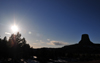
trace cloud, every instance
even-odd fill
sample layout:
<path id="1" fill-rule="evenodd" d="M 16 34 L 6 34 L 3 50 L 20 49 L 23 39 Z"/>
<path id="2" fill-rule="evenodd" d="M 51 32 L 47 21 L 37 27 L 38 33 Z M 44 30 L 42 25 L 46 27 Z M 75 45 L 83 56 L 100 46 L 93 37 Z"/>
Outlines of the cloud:
<path id="1" fill-rule="evenodd" d="M 35 40 L 38 41 L 40 40 Z"/>
<path id="2" fill-rule="evenodd" d="M 50 39 L 47 39 L 47 41 L 50 41 Z"/>
<path id="3" fill-rule="evenodd" d="M 4 33 L 10 35 L 12 34 L 8 32 L 7 32 Z"/>
<path id="4" fill-rule="evenodd" d="M 41 39 L 40 42 L 40 43 L 44 43 Z"/>
<path id="5" fill-rule="evenodd" d="M 49 41 L 51 42 L 46 44 L 53 45 L 68 45 L 69 43 L 61 41 Z"/>
<path id="6" fill-rule="evenodd" d="M 28 33 L 31 34 L 30 30 Z"/>
<path id="7" fill-rule="evenodd" d="M 32 44 L 36 44 L 38 43 L 34 43 Z"/>

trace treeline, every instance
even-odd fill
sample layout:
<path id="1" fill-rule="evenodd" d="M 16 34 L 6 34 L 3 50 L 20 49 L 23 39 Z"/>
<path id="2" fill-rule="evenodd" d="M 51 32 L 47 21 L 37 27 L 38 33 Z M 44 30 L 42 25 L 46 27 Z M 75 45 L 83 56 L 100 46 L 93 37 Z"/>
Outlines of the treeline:
<path id="1" fill-rule="evenodd" d="M 7 41 L 7 37 L 5 37 L 2 39 L 0 39 L 0 59 L 6 59 L 11 58 L 15 60 L 20 60 L 21 58 L 26 59 L 28 59 L 31 55 L 31 49 L 29 44 L 27 44 L 25 38 L 21 38 L 21 34 L 19 32 L 16 34 L 12 34 Z"/>

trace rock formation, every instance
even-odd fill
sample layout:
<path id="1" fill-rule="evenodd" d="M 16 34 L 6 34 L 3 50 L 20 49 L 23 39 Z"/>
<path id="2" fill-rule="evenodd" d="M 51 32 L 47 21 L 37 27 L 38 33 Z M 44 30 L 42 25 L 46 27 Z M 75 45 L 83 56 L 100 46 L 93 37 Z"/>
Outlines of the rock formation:
<path id="1" fill-rule="evenodd" d="M 83 34 L 79 43 L 81 45 L 93 45 L 93 44 L 90 40 L 88 34 Z"/>

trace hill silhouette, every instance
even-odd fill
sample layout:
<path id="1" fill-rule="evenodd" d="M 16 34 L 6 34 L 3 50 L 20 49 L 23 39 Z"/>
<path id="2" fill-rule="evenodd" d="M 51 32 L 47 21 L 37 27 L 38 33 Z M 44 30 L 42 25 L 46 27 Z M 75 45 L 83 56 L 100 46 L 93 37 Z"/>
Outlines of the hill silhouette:
<path id="1" fill-rule="evenodd" d="M 100 53 L 99 47 L 100 49 L 100 44 L 96 44 L 90 41 L 88 34 L 83 34 L 81 38 L 81 39 L 78 44 L 75 44 L 67 46 L 62 47 L 62 48 L 67 49 L 69 49 L 68 52 L 73 52 L 76 53 L 74 52 L 79 53 Z"/>
<path id="2" fill-rule="evenodd" d="M 49 60 L 51 57 L 53 59 L 62 58 L 62 57 L 66 59 L 66 60 L 69 59 L 71 59 L 67 61 L 69 61 L 74 60 L 72 59 L 79 61 L 88 61 L 98 59 L 100 59 L 100 44 L 94 44 L 94 43 L 90 41 L 88 34 L 83 34 L 80 41 L 78 41 L 80 42 L 72 45 L 67 45 L 61 48 L 48 48 L 34 49 L 34 50 L 36 54 L 34 54 L 40 58 L 38 60 L 42 61 L 43 60 Z"/>

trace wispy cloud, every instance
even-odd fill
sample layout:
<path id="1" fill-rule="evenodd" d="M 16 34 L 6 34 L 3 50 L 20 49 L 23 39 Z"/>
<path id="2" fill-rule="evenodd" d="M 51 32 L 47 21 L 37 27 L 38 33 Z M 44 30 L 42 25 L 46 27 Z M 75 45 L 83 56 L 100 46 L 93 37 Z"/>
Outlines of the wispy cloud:
<path id="1" fill-rule="evenodd" d="M 8 32 L 7 32 L 4 33 L 10 35 L 12 34 Z"/>
<path id="2" fill-rule="evenodd" d="M 44 43 L 41 39 L 40 42 L 40 43 Z"/>
<path id="3" fill-rule="evenodd" d="M 50 39 L 47 39 L 47 41 L 50 41 Z"/>
<path id="4" fill-rule="evenodd" d="M 35 40 L 38 41 L 40 40 Z"/>
<path id="5" fill-rule="evenodd" d="M 69 43 L 68 42 L 58 41 L 49 41 L 51 42 L 46 44 L 53 45 L 68 45 Z"/>
<path id="6" fill-rule="evenodd" d="M 38 43 L 34 43 L 32 44 L 36 44 Z"/>

